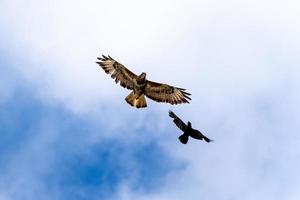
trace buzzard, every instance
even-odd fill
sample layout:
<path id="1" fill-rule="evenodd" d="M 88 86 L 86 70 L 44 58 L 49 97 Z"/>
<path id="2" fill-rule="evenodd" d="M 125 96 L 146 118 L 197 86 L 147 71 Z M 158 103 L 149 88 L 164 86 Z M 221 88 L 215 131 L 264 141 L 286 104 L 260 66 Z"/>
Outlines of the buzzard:
<path id="1" fill-rule="evenodd" d="M 189 121 L 187 126 L 178 116 L 177 116 L 171 111 L 169 111 L 169 116 L 174 119 L 173 121 L 179 129 L 181 129 L 184 133 L 178 138 L 181 142 L 181 143 L 185 144 L 188 142 L 189 136 L 195 139 L 202 140 L 203 138 L 206 142 L 210 143 L 208 142 L 214 141 L 210 139 L 203 135 L 200 131 L 193 129 L 190 122 Z"/>
<path id="2" fill-rule="evenodd" d="M 146 73 L 144 72 L 138 76 L 132 72 L 124 66 L 109 56 L 107 57 L 103 55 L 100 57 L 96 58 L 100 61 L 95 62 L 100 65 L 102 69 L 114 79 L 116 83 L 120 83 L 121 86 L 128 89 L 133 90 L 125 99 L 130 105 L 139 108 L 147 107 L 145 96 L 155 101 L 160 102 L 164 102 L 169 103 L 173 105 L 174 104 L 189 103 L 190 98 L 189 93 L 185 92 L 185 89 L 171 86 L 166 84 L 159 83 L 150 81 L 146 79 Z"/>

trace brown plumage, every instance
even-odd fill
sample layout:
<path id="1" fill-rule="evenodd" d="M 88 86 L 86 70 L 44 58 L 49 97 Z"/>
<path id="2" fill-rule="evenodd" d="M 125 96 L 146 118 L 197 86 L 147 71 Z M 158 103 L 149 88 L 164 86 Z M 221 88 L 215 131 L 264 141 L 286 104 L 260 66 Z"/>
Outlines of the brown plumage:
<path id="1" fill-rule="evenodd" d="M 146 73 L 142 73 L 138 76 L 122 65 L 109 56 L 107 57 L 103 55 L 100 57 L 96 58 L 100 61 L 95 62 L 100 65 L 102 69 L 114 79 L 116 83 L 120 83 L 121 86 L 128 89 L 133 90 L 125 99 L 130 105 L 139 108 L 147 107 L 145 96 L 155 101 L 160 102 L 164 102 L 169 103 L 173 105 L 174 104 L 189 103 L 190 98 L 189 93 L 185 92 L 185 89 L 181 88 L 175 87 L 165 84 L 149 81 L 146 78 Z"/>
<path id="2" fill-rule="evenodd" d="M 199 131 L 195 129 L 193 129 L 191 124 L 189 121 L 187 126 L 176 114 L 171 111 L 169 111 L 169 115 L 172 119 L 173 117 L 173 121 L 179 129 L 183 132 L 185 132 L 181 135 L 180 135 L 178 139 L 182 142 L 180 143 L 186 144 L 188 141 L 189 137 L 191 137 L 195 139 L 202 140 L 204 139 L 205 141 L 209 143 L 209 142 L 214 141 L 208 138 Z"/>

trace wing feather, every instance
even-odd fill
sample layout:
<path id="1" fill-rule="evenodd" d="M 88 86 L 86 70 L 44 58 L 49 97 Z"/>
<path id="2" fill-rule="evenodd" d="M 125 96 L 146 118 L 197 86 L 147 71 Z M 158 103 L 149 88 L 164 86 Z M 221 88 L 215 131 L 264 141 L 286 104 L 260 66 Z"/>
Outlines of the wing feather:
<path id="1" fill-rule="evenodd" d="M 189 98 L 190 93 L 185 92 L 185 89 L 171 86 L 170 85 L 158 83 L 150 81 L 147 81 L 147 83 L 145 89 L 145 93 L 147 97 L 158 102 L 165 102 L 169 103 L 173 105 L 174 104 L 189 103 L 189 100 L 191 100 L 190 96 Z"/>
<path id="2" fill-rule="evenodd" d="M 173 117 L 173 122 L 175 123 L 177 127 L 183 131 L 185 131 L 187 126 L 175 113 L 170 110 L 169 113 L 169 115 L 172 119 Z"/>
<path id="3" fill-rule="evenodd" d="M 111 78 L 115 79 L 115 82 L 118 83 L 120 82 L 120 85 L 125 88 L 129 89 L 133 89 L 133 79 L 134 79 L 138 76 L 132 72 L 124 66 L 116 61 L 112 58 L 109 56 L 107 57 L 103 55 L 100 57 L 96 58 L 100 61 L 95 62 L 100 65 L 103 70 L 108 74 L 111 75 Z"/>

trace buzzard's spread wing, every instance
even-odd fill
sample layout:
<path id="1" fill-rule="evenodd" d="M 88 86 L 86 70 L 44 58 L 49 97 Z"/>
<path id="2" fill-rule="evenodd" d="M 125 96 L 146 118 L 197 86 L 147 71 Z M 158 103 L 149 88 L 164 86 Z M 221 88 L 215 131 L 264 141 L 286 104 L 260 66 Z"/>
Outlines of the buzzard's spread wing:
<path id="1" fill-rule="evenodd" d="M 99 61 L 95 63 L 99 64 L 106 73 L 111 75 L 112 78 L 116 80 L 115 81 L 116 83 L 120 82 L 120 85 L 125 88 L 129 89 L 133 89 L 133 78 L 134 80 L 137 76 L 132 72 L 126 68 L 126 67 L 119 63 L 109 56 L 107 57 L 103 55 L 102 56 L 97 58 Z"/>
<path id="2" fill-rule="evenodd" d="M 170 110 L 169 112 L 169 116 L 174 119 L 173 121 L 176 125 L 177 127 L 183 131 L 185 131 L 187 126 L 177 115 Z"/>
<path id="3" fill-rule="evenodd" d="M 185 93 L 185 89 L 175 87 L 165 84 L 158 83 L 150 81 L 147 81 L 147 83 L 145 89 L 145 95 L 149 98 L 158 102 L 165 102 L 169 103 L 173 105 L 174 104 L 189 103 L 189 101 L 187 101 L 192 99 L 189 96 L 190 94 L 186 92 Z"/>

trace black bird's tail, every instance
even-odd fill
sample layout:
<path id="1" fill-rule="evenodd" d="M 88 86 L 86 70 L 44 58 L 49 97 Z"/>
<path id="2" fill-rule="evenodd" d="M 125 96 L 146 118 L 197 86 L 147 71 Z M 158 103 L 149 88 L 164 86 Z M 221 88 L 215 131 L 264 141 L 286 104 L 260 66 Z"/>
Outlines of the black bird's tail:
<path id="1" fill-rule="evenodd" d="M 179 136 L 178 140 L 179 139 L 181 143 L 186 144 L 187 144 L 189 137 L 187 134 L 183 134 L 180 136 Z"/>

